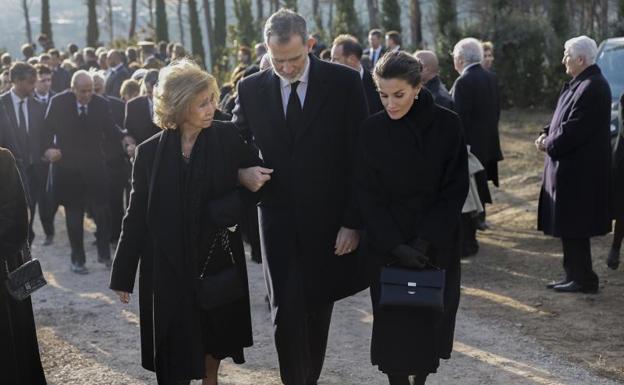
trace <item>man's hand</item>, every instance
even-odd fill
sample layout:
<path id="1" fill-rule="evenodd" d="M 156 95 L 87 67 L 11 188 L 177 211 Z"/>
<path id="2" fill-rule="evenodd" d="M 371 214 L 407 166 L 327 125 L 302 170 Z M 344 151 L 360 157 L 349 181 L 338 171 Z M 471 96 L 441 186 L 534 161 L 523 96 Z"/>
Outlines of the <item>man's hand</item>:
<path id="1" fill-rule="evenodd" d="M 537 149 L 538 150 L 543 152 L 546 150 L 545 147 L 544 142 L 547 136 L 546 134 L 542 133 L 535 141 L 535 145 Z"/>
<path id="2" fill-rule="evenodd" d="M 125 147 L 126 148 L 126 152 L 129 158 L 133 158 L 135 154 L 136 145 L 132 144 L 130 144 Z"/>
<path id="3" fill-rule="evenodd" d="M 61 151 L 59 149 L 53 148 L 49 148 L 51 149 L 47 149 L 44 153 L 44 159 L 49 162 L 52 163 L 56 162 L 61 159 L 62 155 Z"/>
<path id="4" fill-rule="evenodd" d="M 359 244 L 360 238 L 359 231 L 343 227 L 341 227 L 338 233 L 335 246 L 335 254 L 339 256 L 345 255 L 350 253 L 356 250 Z"/>
<path id="5" fill-rule="evenodd" d="M 127 304 L 129 303 L 131 294 L 129 293 L 115 290 L 115 292 L 119 297 L 120 302 Z"/>
<path id="6" fill-rule="evenodd" d="M 239 183 L 252 192 L 256 192 L 262 188 L 266 182 L 268 182 L 271 178 L 271 174 L 273 173 L 273 169 L 264 168 L 259 166 L 254 166 L 256 167 L 252 167 L 238 170 L 238 177 Z"/>

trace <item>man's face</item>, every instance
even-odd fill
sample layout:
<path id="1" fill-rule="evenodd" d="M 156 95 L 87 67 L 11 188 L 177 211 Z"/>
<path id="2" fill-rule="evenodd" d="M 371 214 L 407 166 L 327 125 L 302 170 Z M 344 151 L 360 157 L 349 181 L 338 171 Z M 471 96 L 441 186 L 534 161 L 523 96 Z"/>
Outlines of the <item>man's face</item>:
<path id="1" fill-rule="evenodd" d="M 359 64 L 356 59 L 354 55 L 350 56 L 345 56 L 344 54 L 343 45 L 332 46 L 331 53 L 331 61 L 334 63 L 338 63 L 350 67 L 359 71 L 359 67 L 355 64 Z"/>
<path id="2" fill-rule="evenodd" d="M 49 93 L 51 86 L 51 80 L 52 76 L 49 74 L 41 74 L 37 76 L 37 80 L 35 86 L 35 88 L 36 92 L 40 95 L 46 95 Z"/>
<path id="3" fill-rule="evenodd" d="M 51 55 L 50 58 L 50 66 L 51 68 L 55 68 L 59 66 L 60 64 L 60 57 L 57 57 L 53 55 Z"/>
<path id="4" fill-rule="evenodd" d="M 380 45 L 380 39 L 377 35 L 373 34 L 369 34 L 368 39 L 370 47 L 374 48 L 372 49 L 377 49 Z"/>
<path id="5" fill-rule="evenodd" d="M 37 80 L 37 76 L 30 76 L 23 80 L 16 80 L 13 84 L 13 88 L 16 94 L 22 98 L 26 97 L 31 96 L 35 88 L 35 84 Z"/>
<path id="6" fill-rule="evenodd" d="M 385 38 L 385 44 L 388 49 L 392 49 L 396 46 L 393 40 L 387 36 Z"/>
<path id="7" fill-rule="evenodd" d="M 77 100 L 80 104 L 85 105 L 91 101 L 94 91 L 93 81 L 85 78 L 78 81 L 72 89 L 72 90 L 76 96 Z"/>
<path id="8" fill-rule="evenodd" d="M 97 95 L 104 95 L 105 89 L 105 84 L 103 79 L 99 78 L 97 78 L 97 79 L 93 81 L 93 93 L 95 93 Z"/>
<path id="9" fill-rule="evenodd" d="M 562 62 L 565 66 L 567 74 L 574 78 L 580 74 L 584 70 L 585 66 L 585 59 L 581 56 L 573 58 L 569 50 L 565 49 L 563 58 Z"/>
<path id="10" fill-rule="evenodd" d="M 454 68 L 460 75 L 463 70 L 464 66 L 463 64 L 463 61 L 459 55 L 453 55 Z"/>
<path id="11" fill-rule="evenodd" d="M 287 43 L 280 44 L 277 37 L 271 36 L 268 42 L 268 50 L 273 67 L 277 75 L 289 82 L 297 81 L 305 69 L 306 61 L 307 56 L 314 43 L 314 39 L 308 39 L 306 42 L 302 41 L 301 35 L 293 34 Z"/>

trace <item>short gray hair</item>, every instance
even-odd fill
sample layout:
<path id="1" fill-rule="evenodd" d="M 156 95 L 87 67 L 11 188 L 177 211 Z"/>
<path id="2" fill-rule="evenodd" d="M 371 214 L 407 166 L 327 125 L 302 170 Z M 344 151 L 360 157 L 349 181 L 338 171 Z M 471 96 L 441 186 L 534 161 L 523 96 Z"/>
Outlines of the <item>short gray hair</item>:
<path id="1" fill-rule="evenodd" d="M 72 89 L 73 88 L 77 85 L 76 84 L 80 78 L 91 79 L 89 80 L 93 81 L 93 79 L 91 75 L 88 71 L 84 70 L 77 70 L 72 76 L 70 85 Z"/>
<path id="2" fill-rule="evenodd" d="M 587 64 L 595 64 L 598 50 L 596 42 L 592 39 L 584 35 L 575 37 L 565 42 L 564 47 L 568 52 L 571 58 L 575 59 L 581 56 L 586 59 Z"/>
<path id="3" fill-rule="evenodd" d="M 472 37 L 468 37 L 460 40 L 454 47 L 453 52 L 453 57 L 459 57 L 463 59 L 465 65 L 476 63 L 480 63 L 483 59 L 483 49 L 480 41 Z"/>
<path id="4" fill-rule="evenodd" d="M 305 19 L 297 13 L 288 9 L 282 8 L 269 17 L 265 24 L 264 33 L 265 42 L 268 44 L 269 40 L 272 36 L 276 36 L 279 44 L 286 44 L 294 34 L 301 36 L 304 45 L 308 38 L 308 33 Z"/>

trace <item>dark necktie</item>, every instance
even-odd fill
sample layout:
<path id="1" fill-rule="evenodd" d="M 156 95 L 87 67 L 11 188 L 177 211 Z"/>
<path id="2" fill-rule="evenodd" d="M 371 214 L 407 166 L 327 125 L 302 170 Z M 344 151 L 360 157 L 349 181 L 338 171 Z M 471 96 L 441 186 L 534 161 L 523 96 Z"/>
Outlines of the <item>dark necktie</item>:
<path id="1" fill-rule="evenodd" d="M 79 109 L 80 110 L 79 115 L 80 118 L 82 119 L 86 119 L 87 114 L 86 111 L 86 106 L 82 105 L 81 105 Z"/>
<path id="2" fill-rule="evenodd" d="M 24 111 L 24 99 L 19 102 L 18 110 L 19 109 L 18 113 L 19 121 L 18 125 L 20 133 L 24 134 L 28 132 Z"/>
<path id="3" fill-rule="evenodd" d="M 290 94 L 288 101 L 286 113 L 286 120 L 287 126 L 290 132 L 292 137 L 294 138 L 297 130 L 297 126 L 299 123 L 302 113 L 302 109 L 300 100 L 298 96 L 297 89 L 300 81 L 296 81 L 290 84 L 291 89 Z"/>
<path id="4" fill-rule="evenodd" d="M 21 149 L 23 152 L 23 156 L 28 158 L 24 160 L 32 163 L 30 158 L 30 154 L 28 142 L 28 129 L 24 112 L 25 101 L 21 100 L 18 105 L 18 116 L 19 120 L 18 125 L 18 131 L 19 131 L 18 135 L 20 142 Z"/>

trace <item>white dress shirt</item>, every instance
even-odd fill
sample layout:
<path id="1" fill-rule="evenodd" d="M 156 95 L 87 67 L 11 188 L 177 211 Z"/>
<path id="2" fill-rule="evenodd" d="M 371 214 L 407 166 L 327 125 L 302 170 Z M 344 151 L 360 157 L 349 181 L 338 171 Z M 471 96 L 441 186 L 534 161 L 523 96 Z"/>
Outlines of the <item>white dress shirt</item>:
<path id="1" fill-rule="evenodd" d="M 77 101 L 77 111 L 79 116 L 81 112 L 81 107 L 84 106 L 85 110 L 85 114 L 89 115 L 88 114 L 88 106 L 89 105 L 85 104 L 84 105 Z"/>
<path id="2" fill-rule="evenodd" d="M 28 106 L 28 98 L 21 99 L 11 88 L 10 92 L 12 100 L 15 113 L 15 120 L 17 123 L 18 128 L 20 124 L 19 114 L 20 102 L 24 100 L 23 107 L 22 105 L 26 128 L 27 132 L 29 131 L 29 127 Z"/>
<path id="3" fill-rule="evenodd" d="M 303 110 L 304 104 L 308 86 L 309 71 L 310 65 L 310 59 L 306 55 L 306 64 L 303 72 L 298 80 L 300 82 L 297 88 L 297 93 Z M 286 116 L 287 107 L 291 89 L 291 83 L 287 80 L 281 77 L 280 78 L 280 85 L 284 115 Z"/>

